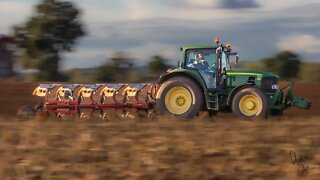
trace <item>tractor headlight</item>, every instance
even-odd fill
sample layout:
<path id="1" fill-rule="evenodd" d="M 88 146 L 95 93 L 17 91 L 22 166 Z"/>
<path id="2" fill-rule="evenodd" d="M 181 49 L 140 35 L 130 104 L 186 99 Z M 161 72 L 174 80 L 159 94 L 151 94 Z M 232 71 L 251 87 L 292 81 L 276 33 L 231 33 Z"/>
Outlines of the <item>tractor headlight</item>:
<path id="1" fill-rule="evenodd" d="M 273 86 L 272 84 L 271 89 L 275 90 L 279 90 L 279 88 L 277 84 L 274 85 Z"/>

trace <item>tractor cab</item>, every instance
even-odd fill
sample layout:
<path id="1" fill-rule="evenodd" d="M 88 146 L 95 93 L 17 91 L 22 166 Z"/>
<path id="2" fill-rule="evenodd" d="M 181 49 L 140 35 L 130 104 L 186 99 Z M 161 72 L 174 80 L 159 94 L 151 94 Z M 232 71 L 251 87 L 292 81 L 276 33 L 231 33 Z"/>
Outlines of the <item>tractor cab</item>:
<path id="1" fill-rule="evenodd" d="M 185 46 L 181 48 L 181 57 L 183 63 L 178 63 L 179 68 L 187 69 L 192 71 L 196 71 L 200 76 L 203 80 L 206 86 L 210 90 L 215 90 L 219 88 L 221 89 L 223 85 L 223 79 L 225 78 L 226 72 L 232 68 L 230 61 L 235 56 L 235 63 L 239 62 L 238 61 L 238 53 L 232 52 L 230 43 L 226 43 L 226 46 L 220 44 L 220 41 L 217 37 L 216 41 L 217 45 L 216 46 L 210 45 L 205 46 L 201 45 L 193 45 Z"/>

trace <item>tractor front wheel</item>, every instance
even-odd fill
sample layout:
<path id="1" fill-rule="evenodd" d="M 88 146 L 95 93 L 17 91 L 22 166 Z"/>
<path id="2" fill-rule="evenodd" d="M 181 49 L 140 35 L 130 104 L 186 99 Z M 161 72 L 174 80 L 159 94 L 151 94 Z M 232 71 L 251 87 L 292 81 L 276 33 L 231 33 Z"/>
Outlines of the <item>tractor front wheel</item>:
<path id="1" fill-rule="evenodd" d="M 267 117 L 269 110 L 269 102 L 267 96 L 260 90 L 254 87 L 250 87 L 238 91 L 236 95 L 234 96 L 232 104 L 232 110 L 235 115 L 241 118 L 246 119 L 262 119 Z"/>
<path id="2" fill-rule="evenodd" d="M 203 104 L 203 93 L 199 86 L 195 82 L 188 78 L 184 77 L 175 77 L 170 79 L 163 83 L 159 89 L 156 98 L 156 108 L 158 113 L 162 115 L 166 114 L 170 114 L 176 117 L 182 117 L 191 118 L 198 114 Z"/>

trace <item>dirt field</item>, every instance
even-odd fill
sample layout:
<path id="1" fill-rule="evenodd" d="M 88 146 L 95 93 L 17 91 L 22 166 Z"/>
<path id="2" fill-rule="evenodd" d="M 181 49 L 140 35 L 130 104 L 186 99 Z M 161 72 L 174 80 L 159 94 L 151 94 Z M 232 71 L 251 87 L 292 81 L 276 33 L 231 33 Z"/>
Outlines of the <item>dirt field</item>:
<path id="1" fill-rule="evenodd" d="M 23 84 L 15 85 L 1 84 L 0 91 L 1 114 L 0 125 L 0 179 L 295 179 L 299 178 L 308 179 L 320 179 L 320 140 L 319 136 L 320 124 L 319 100 L 320 84 L 301 84 L 296 85 L 295 94 L 312 100 L 312 108 L 308 111 L 293 108 L 285 113 L 285 117 L 269 119 L 265 121 L 247 121 L 236 119 L 232 115 L 220 114 L 212 119 L 197 119 L 181 122 L 160 118 L 151 121 L 145 120 L 116 120 L 109 122 L 97 120 L 77 120 L 67 119 L 63 120 L 36 118 L 34 120 L 22 122 L 12 117 L 18 107 L 24 104 L 34 104 L 38 99 L 31 96 L 32 90 L 37 85 Z"/>

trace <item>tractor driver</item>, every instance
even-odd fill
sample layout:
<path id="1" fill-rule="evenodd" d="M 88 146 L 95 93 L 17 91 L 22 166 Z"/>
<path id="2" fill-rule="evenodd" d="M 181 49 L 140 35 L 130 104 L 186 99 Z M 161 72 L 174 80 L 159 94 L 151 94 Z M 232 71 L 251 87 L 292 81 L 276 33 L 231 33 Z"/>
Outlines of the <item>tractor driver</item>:
<path id="1" fill-rule="evenodd" d="M 195 56 L 195 61 L 194 59 L 193 63 L 192 63 L 187 66 L 191 67 L 201 70 L 205 70 L 209 68 L 209 64 L 207 60 L 205 60 L 203 54 L 201 53 L 197 53 Z"/>
<path id="2" fill-rule="evenodd" d="M 196 56 L 196 61 L 198 62 L 197 65 L 198 63 L 198 68 L 203 70 L 208 68 L 209 66 L 208 61 L 204 59 L 204 57 L 202 53 L 198 53 Z"/>
<path id="3" fill-rule="evenodd" d="M 190 57 L 194 56 L 196 58 L 194 59 L 190 59 L 189 64 L 186 66 L 193 68 L 198 69 L 199 74 L 200 73 L 208 87 L 213 88 L 217 87 L 215 86 L 214 69 L 214 65 L 213 63 L 210 67 L 209 61 L 204 58 L 203 53 L 198 53 L 198 52 L 194 54 L 188 54 L 191 55 Z M 209 54 L 208 59 L 210 56 Z"/>

